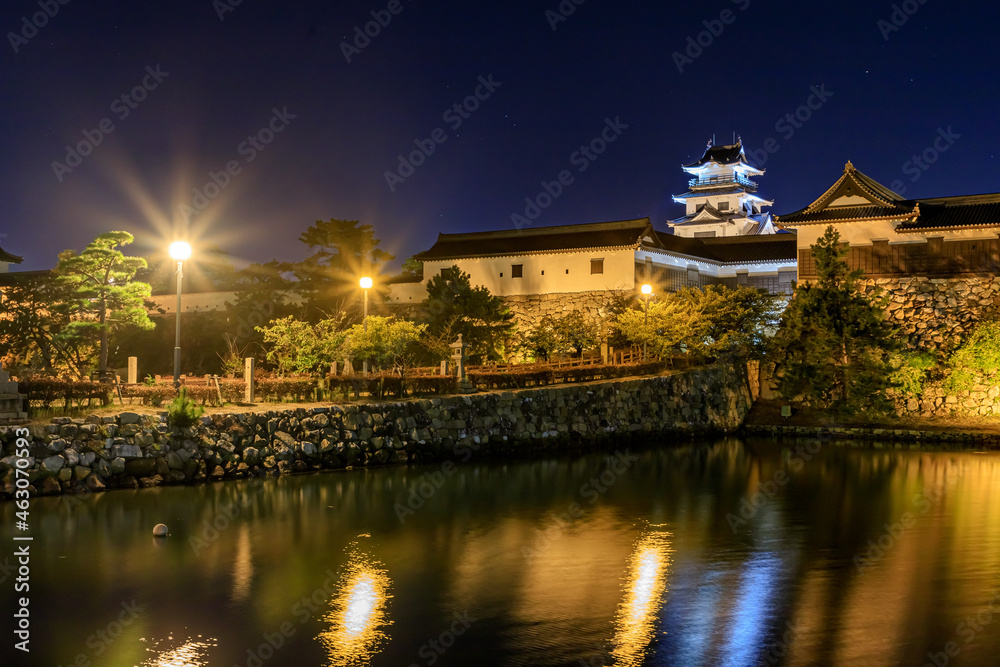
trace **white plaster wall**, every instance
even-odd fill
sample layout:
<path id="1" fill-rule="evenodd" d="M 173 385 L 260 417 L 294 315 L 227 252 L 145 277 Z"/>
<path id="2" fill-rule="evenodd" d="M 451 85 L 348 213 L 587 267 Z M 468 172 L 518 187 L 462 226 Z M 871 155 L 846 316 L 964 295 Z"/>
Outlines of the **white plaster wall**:
<path id="1" fill-rule="evenodd" d="M 442 270 L 455 265 L 468 274 L 473 286 L 485 286 L 493 295 L 501 296 L 610 290 L 635 289 L 635 254 L 633 250 L 597 251 L 528 255 L 512 257 L 478 258 L 424 262 L 425 283 Z M 604 274 L 591 275 L 591 259 L 604 258 Z M 512 267 L 515 263 L 523 265 L 522 278 L 512 278 Z"/>
<path id="2" fill-rule="evenodd" d="M 872 245 L 874 240 L 887 240 L 892 244 L 915 243 L 925 243 L 929 237 L 940 237 L 946 241 L 994 239 L 998 236 L 996 231 L 986 229 L 931 231 L 924 233 L 906 232 L 900 233 L 895 230 L 896 225 L 890 221 L 843 223 L 833 225 L 839 233 L 842 242 L 847 242 L 854 246 Z M 827 225 L 821 224 L 811 224 L 798 227 L 797 243 L 799 249 L 806 249 L 815 244 L 825 233 Z"/>

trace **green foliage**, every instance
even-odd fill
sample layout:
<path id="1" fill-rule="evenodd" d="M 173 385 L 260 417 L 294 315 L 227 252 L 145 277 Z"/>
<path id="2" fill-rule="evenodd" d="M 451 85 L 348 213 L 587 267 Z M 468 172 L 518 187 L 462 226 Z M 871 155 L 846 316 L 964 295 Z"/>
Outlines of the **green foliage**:
<path id="1" fill-rule="evenodd" d="M 895 331 L 886 320 L 883 306 L 859 293 L 858 280 L 863 274 L 861 270 L 850 271 L 845 260 L 847 247 L 840 244 L 839 235 L 831 226 L 812 248 L 817 267 L 818 282 L 797 285 L 791 302 L 783 314 L 775 341 L 776 373 L 781 393 L 788 399 L 800 398 L 806 403 L 844 413 L 865 411 L 883 413 L 892 408 L 886 392 L 892 386 L 890 356 L 901 347 Z"/>
<path id="2" fill-rule="evenodd" d="M 507 341 L 514 332 L 513 316 L 500 298 L 491 294 L 485 287 L 472 288 L 469 275 L 463 272 L 455 265 L 430 280 L 427 286 L 428 297 L 422 304 L 421 322 L 428 326 L 422 343 L 437 360 L 450 357 L 451 352 L 448 346 L 460 333 L 467 348 L 467 356 L 472 363 L 501 360 Z"/>
<path id="3" fill-rule="evenodd" d="M 342 329 L 342 318 L 333 318 L 319 321 L 315 325 L 289 316 L 271 322 L 269 326 L 256 328 L 263 334 L 268 360 L 276 364 L 282 373 L 308 373 L 323 369 L 343 354 L 342 348 L 347 334 Z"/>
<path id="4" fill-rule="evenodd" d="M 411 366 L 417 352 L 416 345 L 427 326 L 392 317 L 369 316 L 367 320 L 367 331 L 364 324 L 353 325 L 346 333 L 346 340 L 343 345 L 342 350 L 345 355 L 357 361 L 369 360 L 377 367 L 401 369 Z"/>
<path id="5" fill-rule="evenodd" d="M 145 259 L 123 255 L 119 247 L 131 244 L 135 238 L 129 233 L 122 231 L 102 233 L 80 253 L 70 250 L 60 253 L 60 262 L 56 270 L 60 284 L 72 290 L 72 319 L 63 329 L 60 335 L 65 339 L 81 343 L 96 341 L 100 345 L 99 370 L 103 373 L 108 369 L 109 335 L 113 330 L 123 327 L 154 328 L 145 308 L 145 301 L 150 295 L 150 285 L 133 280 L 136 272 L 148 266 Z"/>
<path id="6" fill-rule="evenodd" d="M 523 339 L 520 346 L 524 351 L 538 359 L 547 360 L 554 354 L 571 353 L 578 357 L 586 350 L 596 347 L 599 342 L 599 324 L 580 311 L 572 311 L 557 318 L 547 314 L 539 322 Z"/>
<path id="7" fill-rule="evenodd" d="M 414 257 L 409 257 L 403 264 L 398 278 L 406 280 L 423 280 L 423 262 L 418 260 Z"/>
<path id="8" fill-rule="evenodd" d="M 554 329 L 559 342 L 561 351 L 572 351 L 576 357 L 581 357 L 584 351 L 596 347 L 599 343 L 599 323 L 580 311 L 571 311 L 553 320 Z"/>
<path id="9" fill-rule="evenodd" d="M 52 376 L 66 374 L 83 377 L 91 365 L 95 350 L 93 342 L 65 334 L 71 319 L 74 291 L 70 286 L 58 280 L 54 272 L 13 276 L 9 285 L 4 288 L 3 301 L 3 316 L 0 320 L 0 357 L 5 358 L 9 367 L 19 373 L 39 371 Z"/>
<path id="10" fill-rule="evenodd" d="M 197 423 L 198 419 L 202 416 L 205 410 L 187 397 L 187 388 L 181 387 L 177 397 L 167 405 L 167 412 L 168 422 L 172 428 L 184 428 L 189 427 Z"/>
<path id="11" fill-rule="evenodd" d="M 977 323 L 958 349 L 953 352 L 946 363 L 948 373 L 943 386 L 950 394 L 970 390 L 976 383 L 1000 383 L 1000 319 L 986 319 Z"/>
<path id="12" fill-rule="evenodd" d="M 898 351 L 889 356 L 889 365 L 892 370 L 890 374 L 890 381 L 904 397 L 920 397 L 923 393 L 928 374 L 937 365 L 937 360 L 934 355 L 924 352 L 914 352 Z"/>
<path id="13" fill-rule="evenodd" d="M 705 358 L 717 359 L 722 357 L 748 359 L 761 359 L 769 348 L 770 336 L 776 328 L 780 312 L 779 297 L 749 286 L 739 286 L 732 288 L 720 285 L 711 285 L 702 289 L 686 288 L 668 297 L 690 301 L 692 310 L 701 314 L 695 325 L 696 332 L 689 343 L 689 349 Z"/>
<path id="14" fill-rule="evenodd" d="M 650 353 L 664 357 L 672 355 L 682 344 L 695 339 L 702 314 L 703 304 L 695 300 L 677 297 L 669 293 L 664 298 L 648 301 L 648 318 L 646 301 L 641 302 L 641 310 L 629 309 L 616 315 L 614 325 L 629 342 L 640 347 L 645 343 Z"/>

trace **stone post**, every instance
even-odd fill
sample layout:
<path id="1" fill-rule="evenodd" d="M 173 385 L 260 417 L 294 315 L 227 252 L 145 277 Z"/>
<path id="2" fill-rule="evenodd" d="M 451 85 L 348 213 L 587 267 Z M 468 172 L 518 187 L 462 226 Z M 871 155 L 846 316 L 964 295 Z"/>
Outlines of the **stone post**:
<path id="1" fill-rule="evenodd" d="M 127 384 L 137 384 L 138 380 L 137 365 L 137 357 L 131 356 L 133 357 L 128 357 L 128 367 Z"/>
<path id="2" fill-rule="evenodd" d="M 440 362 L 440 374 L 443 378 L 448 375 L 448 361 L 445 360 Z"/>
<path id="3" fill-rule="evenodd" d="M 459 393 L 475 393 L 476 389 L 469 381 L 466 374 L 465 361 L 465 346 L 460 333 L 455 343 L 449 344 L 453 352 L 452 356 L 456 369 L 456 377 L 458 381 L 458 389 Z"/>
<path id="4" fill-rule="evenodd" d="M 603 364 L 608 364 L 609 356 L 609 347 L 606 341 L 601 342 L 601 355 Z"/>
<path id="5" fill-rule="evenodd" d="M 253 403 L 255 400 L 255 382 L 254 373 L 255 365 L 254 358 L 245 358 L 244 377 L 245 386 L 244 397 L 244 402 L 249 403 Z"/>

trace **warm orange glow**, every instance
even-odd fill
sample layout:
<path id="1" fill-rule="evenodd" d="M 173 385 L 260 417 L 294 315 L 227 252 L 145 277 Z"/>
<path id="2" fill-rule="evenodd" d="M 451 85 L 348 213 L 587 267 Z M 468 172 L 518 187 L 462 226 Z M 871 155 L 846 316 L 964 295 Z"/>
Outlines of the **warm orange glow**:
<path id="1" fill-rule="evenodd" d="M 647 284 L 642 284 L 641 289 L 642 294 L 647 295 L 651 295 L 653 291 L 653 289 L 651 285 Z"/>
<path id="2" fill-rule="evenodd" d="M 373 282 L 372 278 L 368 277 L 362 277 L 360 280 L 360 286 L 364 289 L 369 289 L 373 286 Z"/>
<path id="3" fill-rule="evenodd" d="M 670 561 L 670 533 L 653 532 L 640 540 L 631 559 L 625 599 L 620 605 L 616 616 L 612 655 L 616 660 L 615 664 L 623 666 L 638 666 L 644 663 L 648 646 L 655 634 L 658 615 L 667 587 L 667 571 Z"/>
<path id="4" fill-rule="evenodd" d="M 347 572 L 342 578 L 338 588 L 338 593 L 332 602 L 333 609 L 323 621 L 331 626 L 330 630 L 321 634 L 320 638 L 328 652 L 329 666 L 341 666 L 366 664 L 380 651 L 384 641 L 387 637 L 383 629 L 392 623 L 387 618 L 386 610 L 391 582 L 387 574 L 377 562 L 357 553 L 351 557 Z"/>

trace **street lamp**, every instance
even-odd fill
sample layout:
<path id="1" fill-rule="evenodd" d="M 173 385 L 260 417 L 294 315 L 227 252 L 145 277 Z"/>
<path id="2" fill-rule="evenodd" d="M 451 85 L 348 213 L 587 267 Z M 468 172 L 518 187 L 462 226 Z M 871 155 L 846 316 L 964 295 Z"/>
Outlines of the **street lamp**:
<path id="1" fill-rule="evenodd" d="M 648 316 L 649 300 L 652 294 L 653 289 L 651 285 L 647 284 L 643 284 L 641 287 L 641 291 L 645 298 L 645 308 L 644 325 L 648 327 Z M 643 351 L 643 362 L 647 362 L 647 342 L 644 338 Z"/>
<path id="2" fill-rule="evenodd" d="M 364 290 L 363 295 L 363 313 L 364 321 L 363 319 L 364 332 L 367 333 L 368 296 L 368 291 L 373 285 L 373 280 L 369 277 L 362 277 L 360 280 L 360 287 Z"/>
<path id="3" fill-rule="evenodd" d="M 177 297 L 176 320 L 173 375 L 175 389 L 180 387 L 181 321 L 182 271 L 183 261 L 189 259 L 191 255 L 191 247 L 189 243 L 182 241 L 175 241 L 170 245 L 169 250 L 170 257 L 177 261 Z"/>

